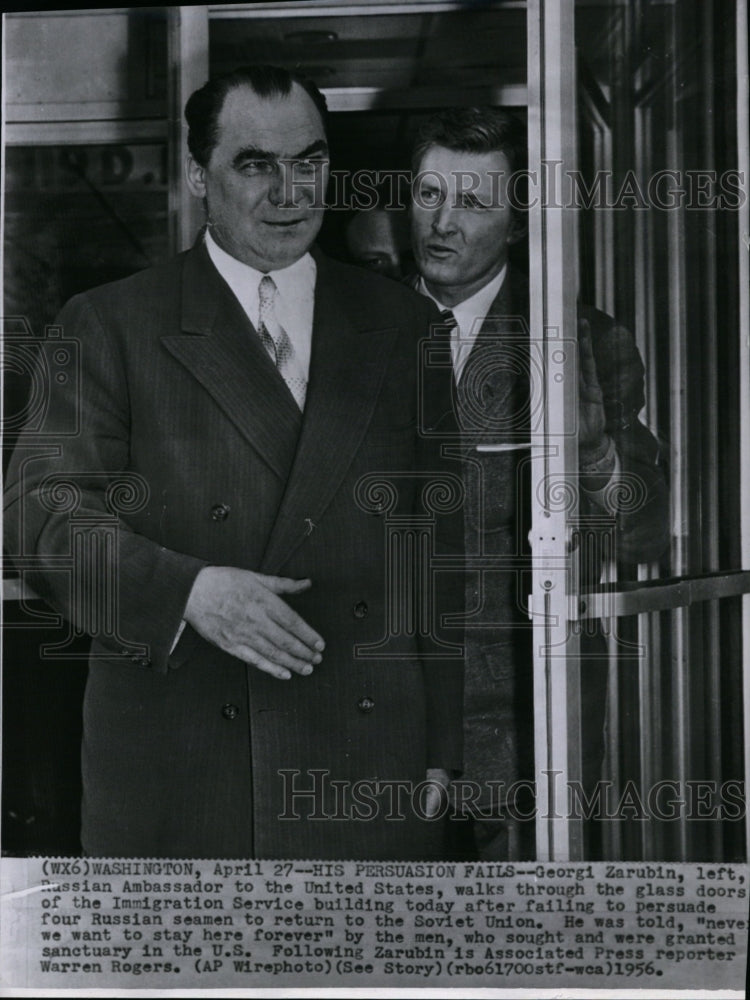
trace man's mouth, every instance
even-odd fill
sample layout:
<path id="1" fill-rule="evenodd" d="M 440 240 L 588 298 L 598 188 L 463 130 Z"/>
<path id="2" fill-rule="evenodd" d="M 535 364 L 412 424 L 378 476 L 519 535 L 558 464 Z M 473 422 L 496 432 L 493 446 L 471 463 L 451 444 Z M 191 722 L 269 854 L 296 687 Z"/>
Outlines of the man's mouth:
<path id="1" fill-rule="evenodd" d="M 436 259 L 445 259 L 450 256 L 456 254 L 456 250 L 446 245 L 434 243 L 430 243 L 425 245 L 425 248 L 427 255 Z"/>
<path id="2" fill-rule="evenodd" d="M 306 216 L 294 219 L 270 220 L 265 221 L 265 225 L 275 228 L 288 229 L 292 229 L 299 226 L 307 221 Z"/>

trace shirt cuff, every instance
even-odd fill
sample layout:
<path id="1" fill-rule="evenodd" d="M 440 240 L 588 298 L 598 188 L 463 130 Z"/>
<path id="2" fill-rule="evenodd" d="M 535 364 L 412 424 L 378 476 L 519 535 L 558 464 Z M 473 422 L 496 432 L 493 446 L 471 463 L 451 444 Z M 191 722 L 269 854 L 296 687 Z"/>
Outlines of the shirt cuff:
<path id="1" fill-rule="evenodd" d="M 173 653 L 178 643 L 187 624 L 187 622 L 183 619 L 180 623 L 175 637 L 173 642 L 170 648 L 170 655 Z"/>
<path id="2" fill-rule="evenodd" d="M 615 488 L 621 474 L 621 463 L 613 441 L 611 447 L 612 455 L 606 456 L 607 462 L 613 463 L 609 479 L 601 489 L 591 491 L 581 484 L 582 489 L 589 502 L 607 511 L 611 515 L 615 517 L 618 513 L 617 505 L 615 501 L 618 492 Z M 589 474 L 593 471 L 590 468 L 585 471 Z"/>

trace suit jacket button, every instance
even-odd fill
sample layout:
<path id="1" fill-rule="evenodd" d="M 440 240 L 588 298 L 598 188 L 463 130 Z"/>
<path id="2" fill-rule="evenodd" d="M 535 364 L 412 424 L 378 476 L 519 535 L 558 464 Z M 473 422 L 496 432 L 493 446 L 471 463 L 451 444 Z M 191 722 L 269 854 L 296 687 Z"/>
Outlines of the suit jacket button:
<path id="1" fill-rule="evenodd" d="M 239 709 L 236 705 L 232 704 L 226 704 L 222 707 L 221 712 L 223 717 L 228 720 L 234 720 L 239 714 Z"/>
<path id="2" fill-rule="evenodd" d="M 211 509 L 211 516 L 213 520 L 218 521 L 226 520 L 230 511 L 230 507 L 225 504 L 221 503 L 214 505 Z"/>
<path id="3" fill-rule="evenodd" d="M 363 601 L 360 601 L 354 605 L 353 612 L 354 617 L 358 619 L 362 619 L 367 616 L 369 611 L 367 603 Z"/>
<path id="4" fill-rule="evenodd" d="M 358 701 L 357 706 L 360 711 L 365 714 L 368 714 L 373 711 L 375 704 L 374 700 L 367 696 L 365 696 Z"/>

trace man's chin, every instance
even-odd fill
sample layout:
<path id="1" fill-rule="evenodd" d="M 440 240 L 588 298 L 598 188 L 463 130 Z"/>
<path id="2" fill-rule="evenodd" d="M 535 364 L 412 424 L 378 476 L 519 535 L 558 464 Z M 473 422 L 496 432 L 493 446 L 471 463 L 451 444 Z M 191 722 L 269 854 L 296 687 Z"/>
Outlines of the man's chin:
<path id="1" fill-rule="evenodd" d="M 308 224 L 304 224 L 297 227 L 280 227 L 269 233 L 268 243 L 265 249 L 269 259 L 275 260 L 274 269 L 280 269 L 291 265 L 309 251 L 319 231 L 319 227 L 313 227 Z"/>
<path id="2" fill-rule="evenodd" d="M 417 265 L 420 273 L 424 281 L 429 285 L 438 288 L 444 286 L 451 287 L 461 283 L 459 278 L 454 272 L 454 268 L 447 264 L 444 265 L 430 260 L 425 261 L 418 261 Z"/>
<path id="3" fill-rule="evenodd" d="M 315 240 L 309 237 L 305 239 L 290 240 L 285 238 L 269 241 L 269 245 L 263 248 L 263 254 L 248 249 L 241 259 L 255 269 L 265 272 L 281 270 L 290 266 L 306 254 Z"/>

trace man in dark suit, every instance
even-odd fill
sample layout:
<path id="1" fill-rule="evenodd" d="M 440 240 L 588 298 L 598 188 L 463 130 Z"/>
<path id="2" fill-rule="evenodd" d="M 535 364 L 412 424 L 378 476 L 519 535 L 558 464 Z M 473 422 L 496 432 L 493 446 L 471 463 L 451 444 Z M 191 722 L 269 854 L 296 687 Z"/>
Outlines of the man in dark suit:
<path id="1" fill-rule="evenodd" d="M 419 272 L 411 284 L 440 307 L 450 338 L 457 415 L 463 431 L 466 502 L 465 548 L 468 556 L 498 557 L 498 570 L 468 573 L 465 687 L 465 779 L 477 782 L 482 791 L 473 830 L 480 857 L 500 859 L 534 855 L 533 824 L 515 824 L 512 818 L 528 814 L 529 803 L 497 799 L 497 782 L 505 782 L 505 789 L 534 780 L 534 736 L 531 626 L 524 600 L 531 587 L 524 569 L 502 569 L 502 561 L 523 556 L 529 527 L 528 468 L 529 413 L 528 286 L 525 276 L 509 264 L 509 248 L 524 234 L 524 216 L 509 196 L 511 175 L 525 165 L 526 133 L 519 120 L 494 108 L 468 108 L 447 110 L 426 122 L 417 137 L 413 161 L 412 243 Z M 582 557 L 584 586 L 598 583 L 601 558 L 591 546 L 610 529 L 617 557 L 633 562 L 657 558 L 668 543 L 668 496 L 657 441 L 637 417 L 644 403 L 642 363 L 631 334 L 597 309 L 579 307 L 579 523 L 590 544 Z M 606 683 L 606 649 L 601 634 L 583 634 L 581 667 L 583 785 L 589 792 L 601 774 Z M 625 477 L 638 476 L 644 495 L 636 510 L 618 506 L 618 484 Z M 476 444 L 504 445 L 506 451 L 477 452 Z"/>
<path id="2" fill-rule="evenodd" d="M 456 552 L 455 512 L 444 496 L 461 483 L 441 459 L 437 424 L 450 409 L 449 387 L 427 372 L 427 388 L 419 395 L 418 348 L 436 312 L 422 297 L 386 279 L 329 260 L 311 247 L 321 224 L 328 165 L 324 99 L 313 85 L 275 67 L 252 67 L 210 81 L 187 102 L 189 187 L 207 206 L 207 234 L 192 250 L 149 270 L 73 298 L 57 320 L 67 338 L 78 343 L 81 381 L 51 382 L 46 423 L 54 447 L 37 448 L 38 432 L 23 434 L 9 473 L 7 537 L 33 588 L 93 639 L 84 710 L 82 843 L 90 854 L 131 856 L 413 858 L 441 853 L 440 788 L 461 765 L 461 633 L 441 628 L 443 613 L 460 605 L 461 574 L 441 573 L 440 597 L 430 601 L 431 587 L 394 592 L 393 539 L 421 538 L 421 559 L 395 572 L 418 580 L 432 553 Z M 399 628 L 399 614 L 411 614 L 417 602 L 430 605 L 414 627 Z M 430 500 L 435 483 L 443 490 L 441 504 Z"/>

